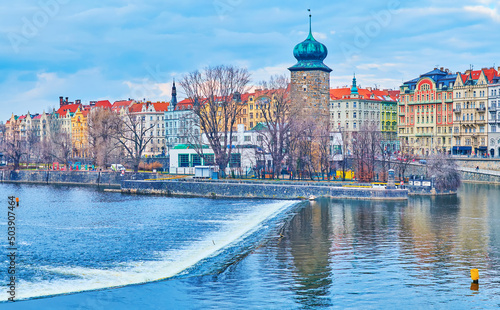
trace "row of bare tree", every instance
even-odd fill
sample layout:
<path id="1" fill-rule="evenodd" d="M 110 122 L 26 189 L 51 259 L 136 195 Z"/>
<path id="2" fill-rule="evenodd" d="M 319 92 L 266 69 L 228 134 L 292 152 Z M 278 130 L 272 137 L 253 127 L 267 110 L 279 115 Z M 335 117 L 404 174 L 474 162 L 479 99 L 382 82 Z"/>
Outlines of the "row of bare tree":
<path id="1" fill-rule="evenodd" d="M 134 171 L 138 171 L 142 155 L 146 147 L 153 137 L 148 133 L 153 129 L 153 125 L 147 126 L 143 118 L 127 112 L 121 116 L 108 109 L 94 108 L 89 112 L 87 120 L 88 121 L 87 146 L 84 153 L 88 154 L 86 160 L 90 160 L 94 165 L 106 168 L 112 163 L 126 161 L 130 163 Z M 38 136 L 36 131 L 29 129 L 23 132 L 20 129 L 19 123 L 14 123 L 9 126 L 2 125 L 0 129 L 1 134 L 0 147 L 7 159 L 13 162 L 13 169 L 19 169 L 21 162 L 32 163 L 42 163 L 49 164 L 55 162 L 67 165 L 72 161 L 83 160 L 75 155 L 83 152 L 78 150 L 73 143 L 70 134 L 62 129 L 60 121 L 55 118 L 50 118 L 47 125 L 49 129 L 47 136 L 43 137 Z"/>

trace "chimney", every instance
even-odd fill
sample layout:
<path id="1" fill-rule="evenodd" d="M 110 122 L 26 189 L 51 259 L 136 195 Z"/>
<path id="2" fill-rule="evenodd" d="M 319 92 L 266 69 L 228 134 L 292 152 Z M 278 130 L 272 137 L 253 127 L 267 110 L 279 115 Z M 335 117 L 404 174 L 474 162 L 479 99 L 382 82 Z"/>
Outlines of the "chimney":
<path id="1" fill-rule="evenodd" d="M 69 98 L 68 97 L 64 98 L 67 100 L 65 100 L 66 104 L 69 104 Z"/>
<path id="2" fill-rule="evenodd" d="M 80 99 L 76 99 L 75 102 L 77 104 L 81 104 L 81 100 Z"/>
<path id="3" fill-rule="evenodd" d="M 465 71 L 465 75 L 469 75 L 471 72 L 470 68 L 469 70 L 467 70 Z"/>
<path id="4" fill-rule="evenodd" d="M 61 96 L 59 97 L 60 103 L 60 107 L 62 107 L 64 105 L 63 96 Z"/>
<path id="5" fill-rule="evenodd" d="M 444 67 L 442 67 L 441 66 L 440 71 L 444 71 Z"/>
<path id="6" fill-rule="evenodd" d="M 498 74 L 500 74 L 500 65 L 498 68 Z"/>

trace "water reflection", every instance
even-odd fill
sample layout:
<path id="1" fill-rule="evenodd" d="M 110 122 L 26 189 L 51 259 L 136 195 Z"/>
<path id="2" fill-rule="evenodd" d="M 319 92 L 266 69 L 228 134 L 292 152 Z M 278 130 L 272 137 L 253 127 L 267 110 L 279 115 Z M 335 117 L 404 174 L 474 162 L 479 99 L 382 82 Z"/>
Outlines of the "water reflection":
<path id="1" fill-rule="evenodd" d="M 294 273 L 294 289 L 296 301 L 305 307 L 322 306 L 342 306 L 345 301 L 351 300 L 350 295 L 363 294 L 375 300 L 379 297 L 407 292 L 410 298 L 418 299 L 423 292 L 430 289 L 434 293 L 466 289 L 464 296 L 471 290 L 478 292 L 479 286 L 464 287 L 470 283 L 469 272 L 471 268 L 478 268 L 485 283 L 490 283 L 498 276 L 500 245 L 500 187 L 464 184 L 458 196 L 432 197 L 428 196 L 412 197 L 408 202 L 346 201 L 324 199 L 311 203 L 309 207 L 302 209 L 292 221 L 285 240 L 279 247 L 289 251 Z M 436 294 L 433 299 L 449 298 L 449 296 Z"/>
<path id="2" fill-rule="evenodd" d="M 318 306 L 330 306 L 331 304 L 327 297 L 328 297 L 330 286 L 332 282 L 331 276 L 330 257 L 330 240 L 329 242 L 331 227 L 329 209 L 327 204 L 311 202 L 310 206 L 302 209 L 300 212 L 292 221 L 286 237 L 287 242 L 283 243 L 283 246 L 289 247 L 295 269 L 295 284 L 292 289 L 296 292 L 296 297 L 298 302 L 309 307 Z"/>

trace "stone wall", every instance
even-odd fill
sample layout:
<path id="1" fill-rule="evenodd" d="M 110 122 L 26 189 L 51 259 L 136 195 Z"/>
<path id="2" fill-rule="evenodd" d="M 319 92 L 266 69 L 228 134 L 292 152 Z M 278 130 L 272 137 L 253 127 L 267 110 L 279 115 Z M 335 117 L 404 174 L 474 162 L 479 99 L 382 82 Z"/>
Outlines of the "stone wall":
<path id="1" fill-rule="evenodd" d="M 463 182 L 480 183 L 496 184 L 500 184 L 500 175 L 495 175 L 478 172 L 461 171 L 462 180 Z"/>
<path id="2" fill-rule="evenodd" d="M 214 182 L 209 182 L 201 181 L 124 181 L 122 185 L 122 192 L 128 193 L 151 194 L 161 194 L 169 196 L 182 196 L 238 198 L 258 198 L 281 199 L 301 199 L 308 198 L 312 195 L 318 197 L 322 196 L 335 198 L 350 199 L 407 199 L 408 193 L 406 190 L 391 190 L 367 188 L 341 187 L 335 187 L 326 185 L 300 184 L 294 184 L 291 182 L 288 184 L 280 184 L 249 182 L 226 182 L 222 181 Z"/>
<path id="3" fill-rule="evenodd" d="M 488 158 L 481 159 L 479 158 L 454 158 L 458 166 L 462 167 L 471 168 L 475 168 L 479 166 L 480 169 L 498 171 L 500 171 L 500 159 L 494 158 L 496 159 Z"/>
<path id="4" fill-rule="evenodd" d="M 14 171 L 2 170 L 0 174 L 0 182 L 7 182 L 32 183 L 57 184 L 80 184 L 106 186 L 119 187 L 124 180 L 141 180 L 153 178 L 157 178 L 159 174 L 151 173 L 126 173 L 122 176 L 120 172 L 114 172 L 106 171 L 102 172 L 96 171 L 41 171 L 30 171 L 26 170 Z"/>

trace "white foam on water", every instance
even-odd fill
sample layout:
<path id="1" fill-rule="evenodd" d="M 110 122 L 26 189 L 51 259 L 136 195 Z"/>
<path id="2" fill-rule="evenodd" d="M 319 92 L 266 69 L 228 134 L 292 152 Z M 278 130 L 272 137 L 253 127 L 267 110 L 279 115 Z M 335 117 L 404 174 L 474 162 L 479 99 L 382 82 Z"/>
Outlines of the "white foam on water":
<path id="1" fill-rule="evenodd" d="M 296 201 L 283 201 L 274 203 L 256 206 L 251 212 L 242 214 L 235 220 L 231 220 L 220 230 L 208 235 L 205 239 L 194 242 L 180 250 L 161 252 L 162 259 L 157 261 L 137 261 L 108 269 L 103 269 L 80 267 L 67 267 L 37 266 L 43 273 L 55 273 L 77 277 L 77 279 L 57 279 L 34 282 L 19 280 L 16 290 L 16 299 L 23 299 L 64 294 L 137 284 L 166 279 L 176 275 L 204 259 L 215 255 L 228 246 L 257 230 L 263 222 L 277 215 L 296 203 Z M 1 300 L 7 300 L 8 296 L 4 289 Z"/>

